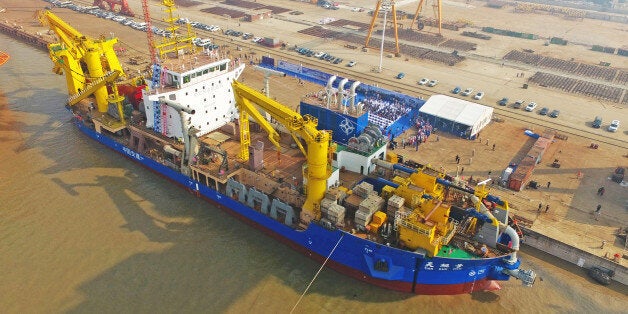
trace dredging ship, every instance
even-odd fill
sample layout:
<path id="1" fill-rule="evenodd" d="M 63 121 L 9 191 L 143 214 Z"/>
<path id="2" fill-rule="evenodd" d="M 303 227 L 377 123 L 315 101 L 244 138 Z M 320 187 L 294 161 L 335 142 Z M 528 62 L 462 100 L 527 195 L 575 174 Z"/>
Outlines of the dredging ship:
<path id="1" fill-rule="evenodd" d="M 388 140 L 377 126 L 369 125 L 347 145 L 335 143 L 331 132 L 317 129 L 317 118 L 308 114 L 303 115 L 237 81 L 246 65 L 218 56 L 213 50 L 187 54 L 195 49 L 189 36 L 160 46 L 162 61 L 152 64 L 152 76 L 146 80 L 126 79 L 114 48 L 117 38 L 92 39 L 82 34 L 48 10 L 38 15 L 58 36 L 61 42 L 48 45 L 54 73 L 65 74 L 69 95 L 67 107 L 74 117 L 74 124 L 83 133 L 96 141 L 170 180 L 300 252 L 339 272 L 384 288 L 419 294 L 456 294 L 499 289 L 497 282 L 515 277 L 528 287 L 534 283 L 536 274 L 530 270 L 521 270 L 517 254 L 521 236 L 510 224 L 508 203 L 490 195 L 485 183 L 471 187 L 428 166 L 402 160 L 399 156 L 388 150 Z"/>

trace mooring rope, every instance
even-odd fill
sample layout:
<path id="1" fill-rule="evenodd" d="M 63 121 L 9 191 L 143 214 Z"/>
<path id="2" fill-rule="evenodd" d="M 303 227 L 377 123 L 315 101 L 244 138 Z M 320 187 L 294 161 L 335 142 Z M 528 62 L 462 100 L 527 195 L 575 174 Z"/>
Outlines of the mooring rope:
<path id="1" fill-rule="evenodd" d="M 302 294 L 290 312 L 292 314 L 300 302 L 320 273 L 342 240 L 344 236 L 344 233 L 342 233 L 340 238 L 322 264 L 319 269 Z"/>

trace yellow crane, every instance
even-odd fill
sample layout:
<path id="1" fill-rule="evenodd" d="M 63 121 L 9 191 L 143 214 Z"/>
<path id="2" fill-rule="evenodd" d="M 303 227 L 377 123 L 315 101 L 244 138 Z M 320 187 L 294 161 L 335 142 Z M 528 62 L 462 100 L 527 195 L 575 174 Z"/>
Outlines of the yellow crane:
<path id="1" fill-rule="evenodd" d="M 320 220 L 320 203 L 327 188 L 327 181 L 331 173 L 331 156 L 336 146 L 331 144 L 331 132 L 317 129 L 317 119 L 309 115 L 302 116 L 298 113 L 259 92 L 254 89 L 236 81 L 232 83 L 237 107 L 240 112 L 240 125 L 241 147 L 240 158 L 248 161 L 249 155 L 250 136 L 249 129 L 249 115 L 253 117 L 268 134 L 270 141 L 279 149 L 279 135 L 255 106 L 256 105 L 267 113 L 290 132 L 296 144 L 307 159 L 307 167 L 304 174 L 306 181 L 306 198 L 300 217 L 301 221 L 307 223 L 313 219 Z M 297 136 L 301 137 L 305 142 L 307 150 L 303 146 Z"/>
<path id="2" fill-rule="evenodd" d="M 379 16 L 380 11 L 382 11 L 384 15 L 384 20 L 382 28 L 382 32 L 385 33 L 386 26 L 387 22 L 386 17 L 387 14 L 390 10 L 392 13 L 392 21 L 391 21 L 393 28 L 395 40 L 395 47 L 394 52 L 397 56 L 400 51 L 399 45 L 398 28 L 398 22 L 396 12 L 395 4 L 394 0 L 378 0 L 372 17 L 368 33 L 367 34 L 365 42 L 365 47 L 369 47 L 369 43 L 371 38 L 372 33 L 375 27 L 376 20 Z M 381 43 L 382 50 L 385 46 L 385 43 Z M 384 40 L 384 38 L 381 39 Z"/>
<path id="3" fill-rule="evenodd" d="M 98 86 L 89 86 L 90 82 L 101 80 L 108 81 L 112 71 L 117 75 L 125 75 L 123 70 L 113 47 L 118 42 L 118 38 L 107 38 L 93 39 L 82 34 L 53 13 L 47 10 L 38 12 L 37 16 L 42 25 L 46 25 L 55 32 L 60 42 L 49 44 L 49 54 L 55 65 L 53 71 L 58 74 L 65 72 L 67 86 L 70 97 L 81 94 L 85 95 L 82 91 L 92 88 L 98 111 L 102 113 L 107 113 L 109 103 L 116 103 L 120 110 L 122 97 L 116 94 L 109 95 L 106 84 L 95 84 Z M 87 76 L 83 70 L 83 66 L 87 68 Z"/>
<path id="4" fill-rule="evenodd" d="M 438 28 L 438 32 L 440 36 L 442 29 L 442 9 L 441 0 L 433 0 L 436 2 L 433 5 L 436 17 L 436 21 Z M 421 12 L 423 5 L 426 0 L 420 0 L 411 23 L 411 27 L 414 27 L 415 23 L 417 20 Z M 417 26 L 418 29 L 421 30 L 423 29 L 423 25 L 419 20 L 419 24 Z"/>

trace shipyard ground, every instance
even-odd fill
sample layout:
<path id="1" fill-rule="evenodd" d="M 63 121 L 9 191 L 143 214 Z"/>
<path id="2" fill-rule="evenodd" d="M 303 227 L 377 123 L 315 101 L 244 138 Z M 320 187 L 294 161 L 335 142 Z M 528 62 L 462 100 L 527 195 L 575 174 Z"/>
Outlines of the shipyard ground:
<path id="1" fill-rule="evenodd" d="M 549 124 L 568 135 L 568 139 L 555 141 L 546 152 L 542 161 L 535 170 L 531 179 L 540 183 L 539 189 L 526 189 L 518 193 L 494 185 L 492 193 L 510 201 L 514 214 L 531 223 L 532 230 L 598 256 L 612 256 L 617 253 L 625 255 L 625 243 L 615 236 L 616 231 L 628 225 L 626 188 L 609 180 L 612 171 L 618 166 L 626 166 L 628 162 L 628 135 L 622 130 L 613 134 L 591 128 L 585 123 L 599 112 L 610 118 L 618 118 L 624 123 L 628 123 L 628 116 L 625 105 L 606 102 L 539 87 L 520 89 L 526 79 L 515 77 L 515 73 L 524 72 L 528 78 L 535 70 L 520 65 L 500 64 L 499 58 L 512 49 L 533 47 L 550 55 L 578 58 L 596 64 L 602 59 L 626 68 L 626 57 L 596 53 L 579 46 L 561 46 L 543 47 L 542 43 L 504 37 L 499 37 L 478 48 L 477 54 L 484 57 L 471 58 L 454 67 L 423 60 L 405 60 L 401 58 L 385 58 L 385 71 L 371 75 L 390 77 L 391 83 L 385 87 L 393 89 L 399 82 L 394 79 L 396 73 L 404 71 L 409 75 L 403 80 L 416 86 L 416 80 L 425 76 L 439 79 L 441 83 L 433 91 L 445 94 L 455 85 L 481 87 L 488 95 L 481 103 L 495 107 L 499 122 L 495 121 L 481 132 L 482 142 L 465 140 L 446 133 L 438 133 L 417 149 L 411 148 L 399 148 L 394 151 L 405 157 L 443 169 L 452 175 L 464 168 L 462 176 L 480 179 L 498 175 L 509 163 L 518 161 L 532 144 L 532 140 L 523 133 L 527 128 L 541 133 Z M 348 60 L 355 59 L 359 65 L 350 70 L 368 73 L 380 61 L 376 52 L 364 53 L 342 48 L 342 45 L 294 33 L 294 26 L 298 24 L 277 18 L 257 23 L 244 23 L 199 12 L 200 6 L 180 7 L 178 14 L 211 24 L 259 33 L 266 28 L 275 30 L 273 34 L 292 44 L 313 44 L 317 49 L 330 51 Z M 56 13 L 89 36 L 108 35 L 113 33 L 120 38 L 127 50 L 120 58 L 129 68 L 129 73 L 145 70 L 147 63 L 134 64 L 128 61 L 132 58 L 148 60 L 144 34 L 114 22 L 64 9 L 55 9 Z M 45 33 L 45 29 L 33 19 L 33 12 L 47 5 L 45 1 L 33 0 L 26 1 L 8 0 L 2 3 L 8 10 L 1 14 L 1 22 L 22 26 L 25 31 Z M 319 91 L 321 86 L 300 83 L 294 78 L 271 77 L 271 95 L 282 103 L 295 108 L 302 95 Z M 562 109 L 556 123 L 548 118 L 496 106 L 495 102 L 504 96 L 514 99 L 534 100 L 540 104 Z M 495 23 L 495 27 L 507 28 L 509 15 L 502 11 L 496 14 L 479 2 L 473 8 L 462 2 L 454 2 L 449 13 L 462 15 L 463 10 L 473 10 L 478 18 L 466 16 L 477 23 Z M 626 25 L 598 21 L 582 20 L 583 33 L 596 33 L 596 40 L 620 47 L 620 38 L 612 29 L 626 30 Z M 267 2 L 286 7 L 296 3 L 304 14 L 299 16 L 299 20 L 316 20 L 323 16 L 348 14 L 349 10 L 345 8 L 334 12 L 301 2 L 272 0 Z M 233 39 L 215 34 L 214 41 L 224 46 L 223 51 L 237 57 L 240 53 L 272 54 L 272 50 L 261 49 L 238 51 Z M 554 19 L 560 25 L 560 18 L 547 15 L 526 14 L 518 17 L 529 21 L 522 31 L 543 33 L 547 31 L 533 28 L 534 20 Z M 263 74 L 248 68 L 241 79 L 244 83 L 259 89 L 263 88 Z M 597 221 L 592 214 L 598 204 L 602 206 L 602 216 Z M 604 186 L 607 192 L 601 197 L 596 193 L 599 186 Z M 550 165 L 554 159 L 559 159 L 562 167 L 554 168 Z M 588 148 L 593 140 L 601 143 L 598 149 Z M 362 13 L 360 20 L 368 23 L 370 17 Z M 153 15 L 159 15 L 162 11 L 153 5 Z M 342 74 L 347 68 L 340 64 L 337 71 Z M 566 26 L 558 26 L 564 33 L 571 32 Z M 574 39 L 582 43 L 588 39 L 584 37 Z M 456 164 L 455 155 L 461 156 L 461 162 Z M 538 212 L 538 203 L 542 204 L 542 212 Z M 451 31 L 444 36 L 456 36 Z M 487 54 L 494 54 L 495 58 L 487 58 Z M 413 134 L 411 129 L 405 135 Z"/>

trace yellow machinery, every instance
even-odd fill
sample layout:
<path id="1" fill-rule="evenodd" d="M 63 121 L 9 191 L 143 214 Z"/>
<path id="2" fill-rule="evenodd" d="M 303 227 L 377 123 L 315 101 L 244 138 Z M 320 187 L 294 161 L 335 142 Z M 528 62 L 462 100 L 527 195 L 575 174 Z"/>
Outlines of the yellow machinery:
<path id="1" fill-rule="evenodd" d="M 87 89 L 93 90 L 98 111 L 102 113 L 107 112 L 109 103 L 116 103 L 121 114 L 121 97 L 114 93 L 110 96 L 107 91 L 106 83 L 110 81 L 112 73 L 118 73 L 114 76 L 125 75 L 113 47 L 118 42 L 117 38 L 102 39 L 93 39 L 83 35 L 50 11 L 39 11 L 38 18 L 41 23 L 50 27 L 58 37 L 61 43 L 54 43 L 49 45 L 50 56 L 55 64 L 53 71 L 58 74 L 65 72 L 67 86 L 70 97 L 81 94 Z M 103 80 L 104 83 L 93 86 L 88 86 L 89 82 Z M 83 66 L 87 68 L 87 76 L 83 70 Z"/>
<path id="2" fill-rule="evenodd" d="M 399 230 L 399 238 L 406 247 L 415 250 L 420 248 L 426 251 L 429 256 L 435 256 L 443 245 L 448 244 L 453 237 L 456 229 L 454 224 L 448 221 L 450 209 L 449 205 L 443 204 L 444 194 L 444 187 L 435 180 L 444 175 L 430 168 L 425 167 L 412 174 L 407 178 L 395 177 L 392 181 L 400 185 L 393 193 L 405 199 L 405 205 L 412 209 L 411 213 L 401 214 L 396 217 Z M 425 195 L 430 195 L 426 199 Z"/>
<path id="3" fill-rule="evenodd" d="M 303 222 L 307 223 L 313 219 L 320 220 L 320 202 L 323 198 L 327 188 L 327 181 L 331 173 L 330 161 L 335 145 L 330 145 L 332 135 L 327 131 L 321 131 L 316 128 L 318 122 L 316 118 L 308 115 L 302 116 L 298 113 L 271 99 L 256 90 L 234 80 L 232 84 L 236 102 L 240 113 L 240 121 L 241 151 L 239 157 L 243 160 L 248 160 L 249 156 L 250 137 L 249 128 L 249 115 L 253 117 L 268 134 L 270 141 L 279 149 L 279 135 L 254 105 L 258 106 L 287 129 L 306 158 L 307 162 L 307 167 L 304 174 L 306 181 L 306 198 L 300 217 Z M 307 148 L 307 153 L 301 142 L 297 135 L 305 141 Z"/>

